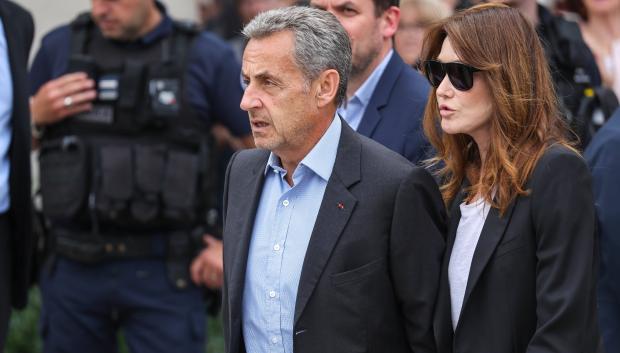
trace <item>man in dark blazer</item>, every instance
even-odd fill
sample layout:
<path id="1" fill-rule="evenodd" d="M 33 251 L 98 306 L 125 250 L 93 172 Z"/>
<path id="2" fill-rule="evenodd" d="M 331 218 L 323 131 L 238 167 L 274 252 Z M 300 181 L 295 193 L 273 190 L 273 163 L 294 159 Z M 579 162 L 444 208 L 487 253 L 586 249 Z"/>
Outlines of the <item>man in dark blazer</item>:
<path id="1" fill-rule="evenodd" d="M 592 180 L 601 246 L 601 262 L 598 289 L 598 311 L 601 334 L 607 352 L 613 352 L 618 350 L 620 346 L 620 219 L 620 203 L 620 184 L 617 179 L 620 174 L 620 156 L 618 152 L 620 148 L 620 109 L 617 109 L 613 115 L 596 134 L 584 153 L 592 174 Z"/>
<path id="2" fill-rule="evenodd" d="M 242 151 L 234 155 L 228 167 L 224 197 L 224 289 L 223 310 L 226 353 L 286 352 L 307 353 L 378 352 L 435 352 L 431 324 L 443 248 L 444 213 L 441 197 L 433 178 L 424 170 L 414 166 L 401 156 L 356 133 L 336 115 L 336 108 L 344 100 L 350 63 L 350 44 L 346 33 L 333 16 L 327 12 L 305 7 L 292 7 L 263 13 L 246 26 L 243 34 L 250 39 L 244 53 L 242 74 L 246 87 L 241 107 L 248 111 L 257 149 Z"/>
<path id="3" fill-rule="evenodd" d="M 31 14 L 8 0 L 0 0 L 0 19 L 1 23 L 0 34 L 0 149 L 0 279 L 0 350 L 4 345 L 11 308 L 22 308 L 26 305 L 32 252 L 34 244 L 31 232 L 30 175 L 30 118 L 28 105 L 27 78 L 27 62 L 34 31 L 34 26 Z"/>
<path id="4" fill-rule="evenodd" d="M 399 22 L 400 14 L 397 0 L 310 0 L 310 6 L 317 8 L 327 10 L 336 16 L 348 33 L 352 46 L 352 69 L 347 87 L 347 104 L 338 108 L 338 114 L 357 132 L 376 141 L 417 164 L 433 155 L 433 151 L 422 130 L 422 120 L 428 95 L 429 86 L 426 80 L 416 71 L 403 62 L 398 53 L 393 50 L 393 39 Z M 194 276 L 196 283 L 218 283 L 209 279 L 217 279 L 221 277 L 218 272 L 221 262 L 221 245 L 219 241 L 211 241 L 200 258 L 205 269 L 203 279 L 199 275 Z M 194 273 L 200 273 L 201 263 L 196 263 Z"/>
<path id="5" fill-rule="evenodd" d="M 422 132 L 422 119 L 428 95 L 428 85 L 421 75 L 403 62 L 398 53 L 393 50 L 393 38 L 398 27 L 400 12 L 397 0 L 310 0 L 310 6 L 332 12 L 348 32 L 353 48 L 352 69 L 347 89 L 347 105 L 339 108 L 338 113 L 358 132 L 380 143 L 416 163 L 430 157 L 430 146 Z"/>

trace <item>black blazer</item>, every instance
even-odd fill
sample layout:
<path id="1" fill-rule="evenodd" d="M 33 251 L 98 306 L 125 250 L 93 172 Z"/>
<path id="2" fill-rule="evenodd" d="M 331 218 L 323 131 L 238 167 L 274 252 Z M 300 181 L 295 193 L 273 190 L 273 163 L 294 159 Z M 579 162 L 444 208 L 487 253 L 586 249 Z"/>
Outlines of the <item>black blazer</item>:
<path id="1" fill-rule="evenodd" d="M 294 328 L 294 353 L 345 353 L 363 352 L 376 353 L 435 352 L 432 330 L 432 318 L 444 245 L 444 207 L 435 181 L 427 172 L 410 164 L 407 160 L 377 143 L 355 133 L 344 121 L 335 164 L 324 195 L 303 263 L 295 309 Z M 228 167 L 224 197 L 225 224 L 224 233 L 224 289 L 223 312 L 226 353 L 243 353 L 242 322 L 242 302 L 249 245 L 256 212 L 264 179 L 264 172 L 269 153 L 265 150 L 245 150 L 234 155 Z"/>
<path id="2" fill-rule="evenodd" d="M 539 160 L 527 185 L 530 195 L 516 198 L 502 218 L 494 207 L 490 210 L 484 225 L 473 257 L 459 322 L 453 333 L 448 276 L 449 255 L 444 257 L 438 303 L 434 321 L 435 335 L 439 353 L 595 353 L 599 346 L 595 299 L 596 269 L 598 264 L 594 206 L 589 170 L 581 157 L 564 147 L 551 147 Z M 460 217 L 459 206 L 463 199 L 462 193 L 453 203 L 447 241 L 447 254 L 451 254 Z"/>
<path id="3" fill-rule="evenodd" d="M 34 248 L 34 242 L 31 230 L 30 148 L 31 146 L 29 100 L 27 85 L 27 64 L 34 31 L 34 25 L 32 17 L 26 10 L 7 0 L 0 0 L 0 16 L 4 25 L 8 48 L 10 66 L 13 84 L 13 113 L 11 121 L 12 127 L 12 139 L 9 152 L 10 158 L 10 174 L 9 178 L 10 192 L 10 204 L 9 215 L 11 226 L 11 248 L 1 250 L 8 252 L 0 254 L 0 256 L 11 256 L 12 276 L 11 286 L 12 304 L 15 308 L 23 308 L 26 304 L 31 271 L 31 261 Z"/>

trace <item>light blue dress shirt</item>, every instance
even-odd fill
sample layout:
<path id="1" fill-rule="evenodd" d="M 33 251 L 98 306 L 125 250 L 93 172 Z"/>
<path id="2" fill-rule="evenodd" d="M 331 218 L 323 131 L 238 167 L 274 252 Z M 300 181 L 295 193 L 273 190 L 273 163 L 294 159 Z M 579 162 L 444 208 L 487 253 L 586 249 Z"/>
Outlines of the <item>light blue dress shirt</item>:
<path id="1" fill-rule="evenodd" d="M 359 88 L 353 96 L 348 100 L 346 105 L 339 107 L 337 112 L 353 129 L 357 131 L 369 102 L 383 73 L 393 54 L 393 50 L 390 50 L 381 62 L 363 84 Z"/>
<path id="2" fill-rule="evenodd" d="M 243 333 L 247 353 L 293 353 L 293 330 L 295 306 L 299 281 L 306 251 L 327 184 L 332 172 L 336 157 L 341 130 L 341 121 L 336 116 L 330 126 L 321 139 L 299 164 L 293 174 L 293 187 L 290 187 L 284 178 L 286 171 L 282 168 L 278 157 L 271 153 L 265 171 L 266 175 L 253 229 L 248 258 L 242 307 Z"/>
<path id="3" fill-rule="evenodd" d="M 5 212 L 10 208 L 9 185 L 10 162 L 8 154 L 12 136 L 11 121 L 13 102 L 13 86 L 9 60 L 9 55 L 7 42 L 2 19 L 0 19 L 0 214 Z"/>

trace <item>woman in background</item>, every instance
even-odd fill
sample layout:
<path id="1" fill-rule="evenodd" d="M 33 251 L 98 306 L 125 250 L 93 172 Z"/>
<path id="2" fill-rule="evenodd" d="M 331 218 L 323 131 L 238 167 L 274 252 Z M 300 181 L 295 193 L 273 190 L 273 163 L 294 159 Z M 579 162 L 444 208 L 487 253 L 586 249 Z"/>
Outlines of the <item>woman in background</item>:
<path id="1" fill-rule="evenodd" d="M 430 28 L 422 50 L 423 70 L 433 88 L 428 102 L 424 120 L 424 130 L 437 152 L 436 162 L 443 182 L 441 189 L 451 217 L 434 325 L 439 353 L 463 353 L 500 352 L 595 353 L 599 347 L 595 294 L 597 260 L 594 206 L 588 169 L 582 158 L 567 142 L 544 52 L 534 29 L 518 10 L 495 4 L 484 4 L 460 12 Z"/>
<path id="2" fill-rule="evenodd" d="M 616 96 L 620 99 L 620 0 L 567 0 L 564 7 L 569 11 L 577 13 L 580 17 L 579 24 L 584 40 L 591 50 L 594 55 L 605 86 L 613 90 Z"/>
<path id="3" fill-rule="evenodd" d="M 401 56 L 406 63 L 413 67 L 417 67 L 422 46 L 422 42 L 427 29 L 433 22 L 436 22 L 448 16 L 452 11 L 444 1 L 440 0 L 400 0 L 400 10 L 401 14 L 397 31 L 395 35 L 395 49 Z"/>

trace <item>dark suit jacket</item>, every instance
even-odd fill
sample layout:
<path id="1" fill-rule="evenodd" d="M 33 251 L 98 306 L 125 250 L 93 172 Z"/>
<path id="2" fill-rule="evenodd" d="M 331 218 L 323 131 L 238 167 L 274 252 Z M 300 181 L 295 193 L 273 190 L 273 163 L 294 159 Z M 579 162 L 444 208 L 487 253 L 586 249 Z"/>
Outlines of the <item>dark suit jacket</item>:
<path id="1" fill-rule="evenodd" d="M 31 230 L 30 168 L 30 117 L 28 100 L 27 77 L 27 70 L 28 58 L 34 31 L 34 25 L 31 15 L 19 6 L 9 1 L 0 0 L 0 15 L 4 25 L 8 48 L 13 85 L 13 113 L 11 121 L 12 125 L 12 140 L 9 152 L 10 164 L 10 204 L 9 215 L 11 226 L 11 249 L 1 249 L 9 252 L 0 254 L 0 256 L 11 256 L 12 277 L 11 286 L 13 307 L 20 308 L 25 306 L 27 299 L 27 293 L 30 276 L 30 266 L 34 245 Z"/>
<path id="2" fill-rule="evenodd" d="M 454 332 L 452 326 L 448 277 L 449 255 L 444 258 L 434 327 L 439 353 L 596 353 L 599 343 L 596 316 L 595 286 L 596 282 L 597 248 L 594 207 L 589 172 L 582 158 L 565 147 L 551 147 L 539 160 L 527 185 L 531 195 L 517 198 L 501 218 L 495 207 L 489 211 L 473 257 L 459 322 Z M 446 255 L 451 253 L 460 217 L 459 207 L 464 195 L 460 195 L 455 201 L 451 210 Z"/>
<path id="3" fill-rule="evenodd" d="M 592 173 L 594 195 L 601 241 L 601 260 L 598 296 L 598 309 L 601 331 L 607 352 L 611 353 L 620 349 L 620 202 L 620 184 L 619 180 L 620 172 L 620 110 L 619 108 L 608 122 L 597 132 L 584 154 Z"/>
<path id="4" fill-rule="evenodd" d="M 400 154 L 414 163 L 418 162 L 429 157 L 430 145 L 422 132 L 422 120 L 429 91 L 429 85 L 424 77 L 404 63 L 395 51 L 380 79 L 370 100 L 357 130 L 359 133 L 372 139 Z"/>
<path id="5" fill-rule="evenodd" d="M 295 308 L 294 329 L 294 349 L 295 353 L 414 352 L 435 352 L 431 325 L 443 248 L 444 212 L 441 198 L 433 178 L 424 170 L 413 166 L 403 158 L 372 141 L 353 132 L 344 122 L 333 172 L 328 182 L 304 260 Z M 225 274 L 223 310 L 226 353 L 243 353 L 242 322 L 242 302 L 249 245 L 256 212 L 264 180 L 264 171 L 269 153 L 265 150 L 247 150 L 235 154 L 229 165 L 225 190 L 224 269 Z"/>

